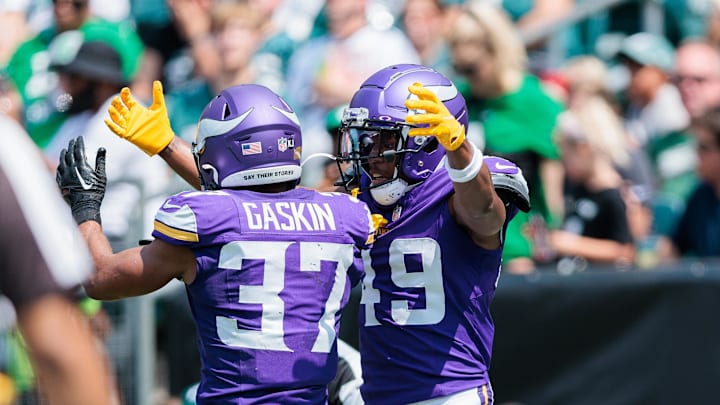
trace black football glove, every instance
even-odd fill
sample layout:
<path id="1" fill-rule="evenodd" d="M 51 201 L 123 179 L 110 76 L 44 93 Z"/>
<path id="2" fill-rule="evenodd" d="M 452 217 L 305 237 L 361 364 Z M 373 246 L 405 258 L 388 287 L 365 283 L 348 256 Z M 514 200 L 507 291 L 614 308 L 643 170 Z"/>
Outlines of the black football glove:
<path id="1" fill-rule="evenodd" d="M 83 137 L 79 137 L 69 141 L 68 148 L 61 151 L 59 164 L 56 174 L 56 181 L 65 199 L 71 207 L 72 215 L 78 224 L 91 220 L 101 223 L 100 212 L 101 203 L 105 193 L 107 180 L 105 170 L 106 149 L 102 148 L 97 150 L 95 170 L 89 165 L 86 158 Z"/>

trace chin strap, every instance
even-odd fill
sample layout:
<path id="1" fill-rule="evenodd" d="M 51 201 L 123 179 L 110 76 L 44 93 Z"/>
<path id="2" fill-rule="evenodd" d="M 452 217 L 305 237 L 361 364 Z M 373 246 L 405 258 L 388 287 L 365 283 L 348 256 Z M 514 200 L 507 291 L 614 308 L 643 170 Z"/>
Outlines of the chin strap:
<path id="1" fill-rule="evenodd" d="M 393 180 L 379 186 L 375 187 L 369 189 L 371 195 L 378 204 L 385 206 L 389 206 L 395 204 L 404 195 L 408 188 L 408 183 L 400 178 L 396 177 Z"/>

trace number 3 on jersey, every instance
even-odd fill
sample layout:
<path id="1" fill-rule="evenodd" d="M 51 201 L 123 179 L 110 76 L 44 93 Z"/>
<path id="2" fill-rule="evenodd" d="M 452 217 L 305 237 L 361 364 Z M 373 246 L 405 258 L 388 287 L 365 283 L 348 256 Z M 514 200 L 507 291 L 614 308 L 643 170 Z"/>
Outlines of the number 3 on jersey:
<path id="1" fill-rule="evenodd" d="M 295 242 L 265 242 L 237 241 L 226 245 L 221 249 L 218 266 L 230 270 L 241 270 L 243 259 L 263 259 L 265 264 L 262 285 L 239 285 L 239 302 L 247 304 L 262 304 L 261 330 L 239 329 L 234 319 L 221 316 L 216 316 L 216 326 L 218 335 L 222 342 L 228 345 L 253 349 L 283 351 L 292 351 L 284 342 L 284 314 L 285 304 L 279 295 L 284 286 L 286 266 L 285 260 L 287 248 Z M 305 242 L 299 242 L 300 258 L 300 272 L 319 272 L 321 261 L 337 262 L 333 286 L 325 304 L 323 315 L 318 321 L 318 334 L 311 352 L 329 353 L 336 338 L 335 327 L 335 315 L 339 309 L 346 284 L 346 274 L 353 261 L 353 246 L 348 244 Z"/>

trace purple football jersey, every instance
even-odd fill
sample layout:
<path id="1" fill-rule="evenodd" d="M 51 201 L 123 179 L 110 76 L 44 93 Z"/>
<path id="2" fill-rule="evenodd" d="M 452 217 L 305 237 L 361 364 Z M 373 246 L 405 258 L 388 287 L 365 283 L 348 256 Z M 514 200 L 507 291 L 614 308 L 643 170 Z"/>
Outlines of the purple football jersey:
<path id="1" fill-rule="evenodd" d="M 190 304 L 196 322 L 202 366 L 201 379 L 197 397 L 198 403 L 231 404 L 267 403 L 310 404 L 326 403 L 326 387 L 335 375 L 338 360 L 336 341 L 340 312 L 348 300 L 350 288 L 363 277 L 361 252 L 373 240 L 372 224 L 367 206 L 356 199 L 340 193 L 320 193 L 304 188 L 286 192 L 270 194 L 233 190 L 186 192 L 168 198 L 156 214 L 153 236 L 172 244 L 190 247 L 196 255 L 197 275 L 193 283 L 186 286 Z"/>
<path id="2" fill-rule="evenodd" d="M 448 200 L 454 191 L 446 171 L 440 170 L 406 194 L 400 201 L 397 208 L 389 211 L 375 204 L 367 193 L 360 195 L 374 213 L 382 213 L 389 222 L 370 250 L 363 253 L 366 272 L 360 310 L 360 344 L 364 383 L 361 389 L 365 402 L 395 404 L 419 401 L 460 392 L 489 382 L 488 373 L 494 329 L 490 308 L 500 271 L 501 249 L 489 251 L 478 247 L 450 215 Z"/>

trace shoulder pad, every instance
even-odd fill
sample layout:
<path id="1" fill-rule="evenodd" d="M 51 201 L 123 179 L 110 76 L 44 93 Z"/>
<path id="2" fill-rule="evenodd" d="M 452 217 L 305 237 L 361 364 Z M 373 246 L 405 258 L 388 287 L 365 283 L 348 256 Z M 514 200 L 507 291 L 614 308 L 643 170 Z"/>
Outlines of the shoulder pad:
<path id="1" fill-rule="evenodd" d="M 495 156 L 485 156 L 484 161 L 491 173 L 492 180 L 497 194 L 502 199 L 505 204 L 512 204 L 522 211 L 527 213 L 531 208 L 528 186 L 520 168 L 512 162 L 506 159 Z"/>

